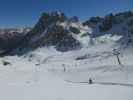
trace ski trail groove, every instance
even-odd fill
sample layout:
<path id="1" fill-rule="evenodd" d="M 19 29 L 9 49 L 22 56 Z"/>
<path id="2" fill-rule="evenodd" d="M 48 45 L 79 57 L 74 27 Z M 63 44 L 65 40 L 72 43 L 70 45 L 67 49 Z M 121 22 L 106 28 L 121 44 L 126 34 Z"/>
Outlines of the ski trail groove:
<path id="1" fill-rule="evenodd" d="M 110 82 L 92 82 L 92 84 L 106 85 L 114 85 L 121 86 L 132 87 L 133 89 L 133 84 L 124 83 Z M 63 80 L 68 83 L 81 84 L 89 84 L 92 85 L 88 82 L 90 81 L 87 82 L 87 81 L 76 82 L 68 80 Z"/>

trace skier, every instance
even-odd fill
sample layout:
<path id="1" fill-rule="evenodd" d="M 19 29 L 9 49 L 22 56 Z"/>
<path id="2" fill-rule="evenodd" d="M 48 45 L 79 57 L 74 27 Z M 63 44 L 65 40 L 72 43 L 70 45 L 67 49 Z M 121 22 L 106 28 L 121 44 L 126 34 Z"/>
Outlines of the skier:
<path id="1" fill-rule="evenodd" d="M 93 82 L 91 78 L 89 78 L 89 84 L 93 84 Z"/>
<path id="2" fill-rule="evenodd" d="M 62 63 L 63 71 L 66 72 L 66 68 L 64 63 L 63 65 Z"/>

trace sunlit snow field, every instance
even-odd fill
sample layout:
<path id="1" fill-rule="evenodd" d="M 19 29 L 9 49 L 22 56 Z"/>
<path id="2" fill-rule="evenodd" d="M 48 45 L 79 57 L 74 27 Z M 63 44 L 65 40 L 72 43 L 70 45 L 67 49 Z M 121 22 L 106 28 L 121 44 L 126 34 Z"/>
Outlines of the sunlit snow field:
<path id="1" fill-rule="evenodd" d="M 56 51 L 53 47 L 45 48 L 40 48 L 21 57 L 17 56 L 8 56 L 1 58 L 0 71 L 0 99 L 3 100 L 132 100 L 133 96 L 133 63 L 132 58 L 133 60 L 132 48 L 127 49 L 121 51 L 120 59 L 122 63 L 122 67 L 118 64 L 116 56 L 114 56 L 112 50 L 115 47 L 113 43 L 104 45 L 96 45 L 89 48 L 84 48 L 80 50 L 75 51 L 71 51 L 63 53 Z M 10 62 L 10 64 L 5 66 L 1 63 L 4 61 Z M 88 84 L 90 77 L 95 84 Z"/>

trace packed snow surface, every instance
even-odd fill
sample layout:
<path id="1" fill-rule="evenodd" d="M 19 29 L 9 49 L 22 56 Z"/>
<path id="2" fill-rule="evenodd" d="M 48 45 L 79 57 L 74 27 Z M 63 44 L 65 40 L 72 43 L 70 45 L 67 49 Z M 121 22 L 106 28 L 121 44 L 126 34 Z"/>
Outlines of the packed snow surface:
<path id="1" fill-rule="evenodd" d="M 40 48 L 21 57 L 17 56 L 7 56 L 0 59 L 1 63 L 0 64 L 0 96 L 1 100 L 132 100 L 133 96 L 133 65 L 132 58 L 133 60 L 132 48 L 125 50 L 121 51 L 120 59 L 123 65 L 118 65 L 117 58 L 114 56 L 112 51 L 115 44 L 110 43 L 108 44 L 95 45 L 88 48 L 84 48 L 80 50 L 62 53 L 55 50 L 54 47 L 44 48 Z M 90 84 L 86 83 L 91 78 L 94 84 Z M 4 62 L 10 63 L 4 66 Z"/>

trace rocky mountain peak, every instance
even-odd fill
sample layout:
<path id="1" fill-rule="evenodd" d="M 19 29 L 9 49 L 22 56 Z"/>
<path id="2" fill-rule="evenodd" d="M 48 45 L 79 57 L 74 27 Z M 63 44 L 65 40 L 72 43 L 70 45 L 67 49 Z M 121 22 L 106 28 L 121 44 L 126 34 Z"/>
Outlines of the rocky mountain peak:
<path id="1" fill-rule="evenodd" d="M 79 17 L 73 16 L 75 17 L 68 17 L 63 13 L 58 11 L 54 11 L 54 12 L 47 13 L 47 12 L 42 13 L 42 14 L 37 23 L 26 35 L 22 37 L 21 41 L 18 43 L 16 44 L 18 45 L 17 49 L 19 49 L 21 53 L 22 50 L 26 51 L 33 50 L 39 47 L 53 46 L 57 49 L 56 50 L 64 52 L 66 51 L 79 49 L 83 47 L 88 47 L 93 44 L 93 45 L 101 43 L 111 42 L 115 42 L 118 40 L 120 40 L 120 38 L 128 43 L 133 41 L 132 36 L 133 38 L 133 13 L 129 11 L 130 12 L 126 12 L 115 14 L 109 14 L 104 17 L 98 17 L 100 16 L 94 17 L 92 17 L 88 20 L 83 23 L 80 22 L 78 18 Z M 131 37 L 129 38 L 129 39 L 126 37 Z"/>

